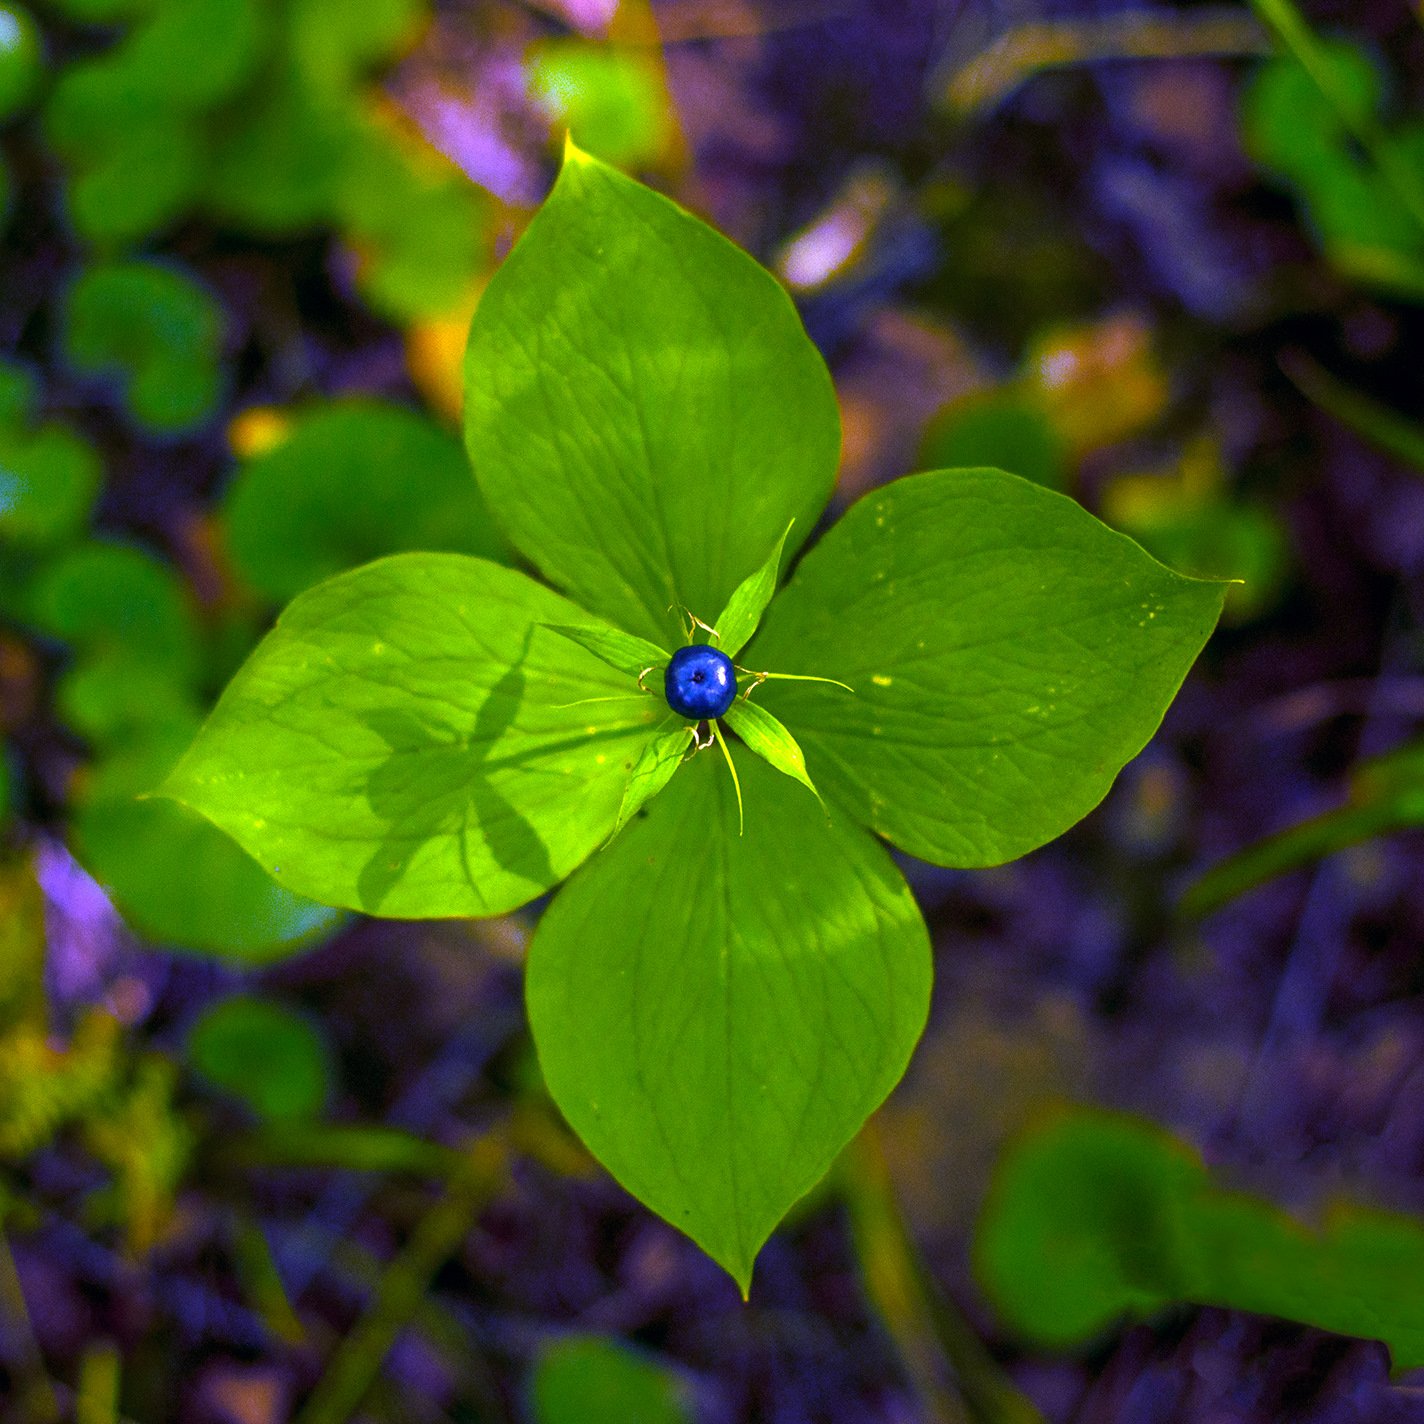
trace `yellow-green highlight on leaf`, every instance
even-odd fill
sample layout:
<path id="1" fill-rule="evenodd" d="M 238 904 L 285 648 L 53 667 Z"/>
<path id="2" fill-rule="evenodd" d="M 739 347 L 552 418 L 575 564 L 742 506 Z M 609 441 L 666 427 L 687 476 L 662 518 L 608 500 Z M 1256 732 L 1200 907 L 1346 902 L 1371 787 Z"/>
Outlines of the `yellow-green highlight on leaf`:
<path id="1" fill-rule="evenodd" d="M 589 613 L 662 646 L 681 640 L 677 607 L 709 617 L 761 563 L 793 518 L 798 532 L 812 529 L 832 489 L 840 450 L 839 416 L 829 376 L 784 289 L 745 253 L 679 207 L 570 145 L 554 190 L 488 286 L 472 323 L 466 366 L 466 445 L 492 514 L 521 553 Z"/>
<path id="2" fill-rule="evenodd" d="M 927 1014 L 931 967 L 928 933 L 908 889 L 885 849 L 845 820 L 809 813 L 803 789 L 735 746 L 750 810 L 740 837 L 735 798 L 724 768 L 705 754 L 694 757 L 636 820 L 556 896 L 531 943 L 526 982 L 530 1020 L 545 1079 L 561 1111 L 602 1163 L 641 1201 L 691 1237 L 747 1289 L 756 1253 L 788 1208 L 812 1187 L 902 1074 Z"/>
<path id="3" fill-rule="evenodd" d="M 670 654 L 655 644 L 607 625 L 585 624 L 578 625 L 550 626 L 550 630 L 578 644 L 610 666 L 636 681 L 649 669 L 659 667 L 668 661 Z"/>
<path id="4" fill-rule="evenodd" d="M 421 918 L 504 913 L 551 888 L 608 838 L 629 778 L 659 718 L 654 698 L 629 699 L 627 679 L 548 626 L 576 624 L 581 610 L 519 572 L 460 554 L 391 555 L 301 593 L 235 676 L 190 751 L 164 785 L 162 792 L 198 810 L 234 838 L 284 885 L 323 903 L 389 916 Z M 573 704 L 607 695 L 617 699 L 595 706 Z"/>
<path id="5" fill-rule="evenodd" d="M 804 756 L 794 737 L 762 706 L 743 699 L 735 702 L 725 715 L 725 721 L 751 751 L 777 770 L 799 782 L 820 799 L 820 795 L 807 772 Z"/>
<path id="6" fill-rule="evenodd" d="M 776 590 L 782 554 L 793 524 L 789 523 L 765 562 L 736 588 L 716 623 L 717 636 L 714 640 L 721 651 L 729 657 L 735 657 L 754 634 Z"/>
<path id="7" fill-rule="evenodd" d="M 1000 1164 L 975 1236 L 975 1273 L 1002 1319 L 1016 1333 L 1052 1349 L 1068 1349 L 1087 1343 L 1125 1318 L 1142 1318 L 1176 1301 L 1251 1311 L 1385 1343 L 1400 1371 L 1424 1365 L 1424 1298 L 1417 1286 L 1424 1272 L 1424 1224 L 1413 1218 L 1344 1203 L 1328 1205 L 1315 1223 L 1300 1221 L 1264 1200 L 1217 1186 L 1194 1151 L 1148 1122 L 1102 1111 L 1074 1108 L 1057 1113 L 1013 1146 Z"/>
<path id="8" fill-rule="evenodd" d="M 965 470 L 912 475 L 871 492 L 854 505 L 801 562 L 742 659 L 750 665 L 812 676 L 831 669 L 855 689 L 855 696 L 830 695 L 812 686 L 770 679 L 757 697 L 796 733 L 824 797 L 903 850 L 942 865 L 996 865 L 1030 851 L 1064 831 L 1101 801 L 1118 772 L 1148 741 L 1220 615 L 1226 585 L 1177 575 L 1065 497 L 999 471 Z"/>

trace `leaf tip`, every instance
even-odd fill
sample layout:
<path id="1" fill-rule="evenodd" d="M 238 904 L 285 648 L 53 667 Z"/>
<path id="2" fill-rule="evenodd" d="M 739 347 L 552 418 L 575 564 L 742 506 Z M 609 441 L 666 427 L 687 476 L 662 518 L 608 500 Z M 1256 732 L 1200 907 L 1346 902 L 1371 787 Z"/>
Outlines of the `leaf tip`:
<path id="1" fill-rule="evenodd" d="M 590 164 L 594 161 L 590 155 L 579 147 L 573 139 L 571 130 L 565 130 L 563 159 L 565 164 L 581 166 Z"/>

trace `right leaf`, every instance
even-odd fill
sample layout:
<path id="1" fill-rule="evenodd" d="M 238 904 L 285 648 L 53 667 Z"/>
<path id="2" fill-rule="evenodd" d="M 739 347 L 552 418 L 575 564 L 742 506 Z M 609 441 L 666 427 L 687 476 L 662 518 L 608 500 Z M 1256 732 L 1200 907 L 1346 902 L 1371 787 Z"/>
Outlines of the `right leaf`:
<path id="1" fill-rule="evenodd" d="M 901 1075 L 926 1018 L 932 970 L 927 931 L 907 886 L 885 851 L 856 827 L 821 816 L 803 790 L 752 756 L 736 753 L 746 792 L 746 834 L 739 837 L 736 800 L 725 767 L 708 752 L 681 771 L 648 810 L 560 893 L 541 923 L 530 949 L 526 980 L 529 1016 L 546 1081 L 562 1112 L 590 1149 L 629 1191 L 695 1240 L 747 1289 L 755 1254 L 787 1209 L 813 1185 Z"/>
<path id="2" fill-rule="evenodd" d="M 820 792 L 901 848 L 931 862 L 970 868 L 1013 860 L 1060 834 L 1100 802 L 1118 772 L 1148 741 L 1218 618 L 1227 585 L 1183 577 L 1165 568 L 1129 539 L 1107 528 L 1072 500 L 999 471 L 940 471 L 902 479 L 864 497 L 824 537 L 773 604 L 743 661 L 749 667 L 837 678 L 855 687 L 855 696 L 812 684 L 769 682 L 762 696 L 799 739 Z"/>

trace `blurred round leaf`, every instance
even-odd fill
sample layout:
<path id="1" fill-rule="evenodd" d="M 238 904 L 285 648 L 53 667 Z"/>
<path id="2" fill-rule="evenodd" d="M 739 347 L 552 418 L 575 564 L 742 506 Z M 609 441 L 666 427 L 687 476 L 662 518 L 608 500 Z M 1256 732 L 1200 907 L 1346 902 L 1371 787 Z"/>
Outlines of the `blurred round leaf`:
<path id="1" fill-rule="evenodd" d="M 556 126 L 569 129 L 581 148 L 620 167 L 637 167 L 654 161 L 663 153 L 671 134 L 665 94 L 656 64 L 648 56 L 600 46 L 576 39 L 559 39 L 535 47 L 528 61 L 529 94 Z"/>
<path id="2" fill-rule="evenodd" d="M 199 110 L 212 107 L 234 96 L 255 70 L 264 53 L 270 29 L 268 9 L 256 0 L 164 0 L 148 22 L 137 28 L 114 56 L 131 77 L 131 84 L 153 102 L 184 110 Z"/>
<path id="3" fill-rule="evenodd" d="M 60 76 L 44 111 L 44 136 L 69 168 L 66 202 L 75 230 L 87 240 L 100 243 L 130 243 L 162 229 L 194 201 L 204 164 L 204 139 L 194 124 L 178 119 L 170 109 L 149 96 L 127 67 L 108 55 L 73 66 Z"/>
<path id="4" fill-rule="evenodd" d="M 926 469 L 997 468 L 1059 491 L 1067 486 L 1067 457 L 1064 442 L 1043 408 L 1009 388 L 971 394 L 946 406 L 931 422 L 921 448 L 920 467 Z"/>
<path id="5" fill-rule="evenodd" d="M 72 842 L 77 857 L 110 894 L 124 919 L 139 933 L 155 943 L 255 964 L 272 962 L 299 951 L 340 923 L 340 913 L 288 892 L 211 823 L 172 801 L 135 799 L 156 787 L 198 729 L 195 717 L 101 762 L 72 813 Z"/>
<path id="6" fill-rule="evenodd" d="M 288 1121 L 320 1117 L 328 1101 L 333 1075 L 331 1054 L 325 1039 L 305 1017 L 278 1003 L 250 996 L 236 996 L 213 1005 L 194 1023 L 187 1037 L 187 1055 L 194 1070 L 211 1084 L 245 1103 L 256 1116 L 267 1121 Z"/>
<path id="7" fill-rule="evenodd" d="M 391 136 L 370 130 L 350 151 L 338 199 L 339 215 L 362 256 L 360 283 L 363 294 L 379 312 L 401 322 L 439 315 L 466 297 L 483 266 L 488 226 L 485 199 L 464 177 L 444 172 L 429 174 L 421 171 L 421 155 L 405 152 Z"/>
<path id="8" fill-rule="evenodd" d="M 179 682 L 192 682 L 198 662 L 197 639 L 186 590 L 175 572 L 155 557 L 133 546 L 92 541 L 69 551 L 45 569 L 32 594 L 31 615 L 41 631 L 70 644 L 83 656 L 118 654 L 147 663 L 154 673 Z"/>
<path id="9" fill-rule="evenodd" d="M 21 428 L 29 423 L 37 410 L 39 397 L 39 383 L 33 372 L 17 361 L 0 358 L 0 429 Z"/>
<path id="10" fill-rule="evenodd" d="M 239 572 L 254 588 L 276 602 L 284 602 L 317 581 L 383 555 L 408 550 L 464 552 L 501 560 L 505 549 L 489 517 L 459 442 L 427 418 L 404 408 L 366 400 L 348 400 L 315 411 L 297 420 L 285 441 L 242 466 L 230 486 L 225 505 L 230 554 Z"/>
<path id="11" fill-rule="evenodd" d="M 125 405 L 137 423 L 157 432 L 178 432 L 199 424 L 212 410 L 218 398 L 218 364 L 223 328 L 222 312 L 207 290 L 182 272 L 147 261 L 117 261 L 97 264 L 84 271 L 69 291 L 64 316 L 63 342 L 66 358 L 77 371 L 95 377 L 110 377 L 119 381 Z"/>
<path id="12" fill-rule="evenodd" d="M 51 423 L 30 434 L 0 425 L 0 542 L 38 546 L 58 543 L 73 538 L 85 527 L 102 480 L 102 469 L 96 452 L 86 439 L 63 427 Z M 19 386 L 9 392 L 17 401 L 26 399 Z"/>
<path id="13" fill-rule="evenodd" d="M 426 10 L 424 0 L 364 0 L 358 5 L 346 0 L 292 0 L 290 24 L 292 50 L 305 82 L 334 91 L 348 90 L 369 68 L 393 57 L 411 39 Z"/>
<path id="14" fill-rule="evenodd" d="M 358 119 L 347 102 L 319 102 L 288 73 L 243 103 L 241 114 L 225 124 L 215 139 L 211 165 L 205 176 L 205 200 L 217 215 L 262 234 L 281 234 L 329 220 L 343 167 L 358 128 Z"/>
<path id="15" fill-rule="evenodd" d="M 191 723 L 197 712 L 192 695 L 182 682 L 175 680 L 170 670 L 152 665 L 144 656 L 126 650 L 112 649 L 78 659 L 60 678 L 55 689 L 55 705 L 60 722 L 96 747 L 119 747 L 135 737 L 149 737 L 158 730 Z"/>
<path id="16" fill-rule="evenodd" d="M 1251 155 L 1262 167 L 1310 184 L 1323 168 L 1336 168 L 1350 141 L 1341 117 L 1314 80 L 1294 58 L 1282 56 L 1262 66 L 1246 90 L 1242 104 L 1243 137 Z M 1338 94 L 1350 104 L 1357 122 L 1372 120 L 1380 101 L 1381 81 L 1377 67 L 1368 55 L 1353 45 L 1323 40 L 1318 48 L 1330 68 Z"/>
<path id="17" fill-rule="evenodd" d="M 690 1418 L 677 1377 L 612 1340 L 594 1336 L 574 1336 L 546 1347 L 539 1357 L 531 1383 L 535 1424 L 687 1424 Z"/>
<path id="18" fill-rule="evenodd" d="M 0 121 L 10 118 L 31 101 L 44 71 L 44 58 L 39 33 L 28 11 L 11 0 L 0 0 Z"/>

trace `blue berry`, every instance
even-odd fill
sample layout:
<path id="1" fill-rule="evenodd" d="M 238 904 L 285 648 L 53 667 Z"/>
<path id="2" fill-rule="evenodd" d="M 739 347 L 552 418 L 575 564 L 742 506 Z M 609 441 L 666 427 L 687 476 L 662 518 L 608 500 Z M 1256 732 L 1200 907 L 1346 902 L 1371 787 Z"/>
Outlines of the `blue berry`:
<path id="1" fill-rule="evenodd" d="M 730 708 L 737 694 L 737 681 L 731 659 L 719 650 L 705 645 L 682 647 L 672 655 L 664 676 L 665 698 L 673 711 L 684 717 L 697 720 L 721 717 Z"/>

